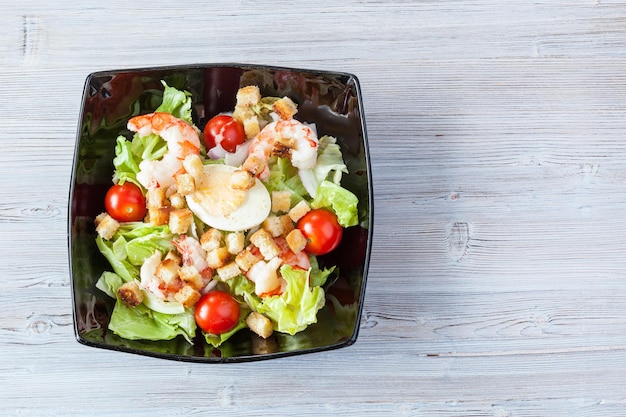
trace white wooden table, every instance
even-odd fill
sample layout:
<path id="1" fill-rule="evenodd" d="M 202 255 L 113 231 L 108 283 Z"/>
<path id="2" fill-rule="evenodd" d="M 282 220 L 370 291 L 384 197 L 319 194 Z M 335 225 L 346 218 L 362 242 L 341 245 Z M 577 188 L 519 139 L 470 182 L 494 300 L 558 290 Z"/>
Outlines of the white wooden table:
<path id="1" fill-rule="evenodd" d="M 626 3 L 606 0 L 536 1 L 327 1 L 294 5 L 290 2 L 110 1 L 92 2 L 12 0 L 0 4 L 0 373 L 0 415 L 281 415 L 558 416 L 626 416 Z M 73 335 L 67 249 L 67 199 L 80 100 L 85 77 L 93 71 L 131 67 L 212 62 L 242 62 L 345 71 L 356 74 L 361 81 L 371 153 L 375 195 L 374 245 L 360 334 L 357 344 L 341 350 L 253 363 L 216 365 L 181 363 L 85 347 L 77 343 Z"/>

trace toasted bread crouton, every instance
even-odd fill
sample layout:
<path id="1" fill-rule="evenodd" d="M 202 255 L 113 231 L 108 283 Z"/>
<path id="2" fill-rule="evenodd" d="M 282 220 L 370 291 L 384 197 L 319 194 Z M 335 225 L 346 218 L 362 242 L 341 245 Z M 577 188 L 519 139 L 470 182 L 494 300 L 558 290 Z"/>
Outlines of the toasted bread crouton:
<path id="1" fill-rule="evenodd" d="M 308 241 L 302 232 L 298 229 L 294 229 L 286 236 L 286 240 L 289 247 L 296 254 L 302 251 L 305 247 Z"/>
<path id="2" fill-rule="evenodd" d="M 204 250 L 208 252 L 214 250 L 222 246 L 223 233 L 219 230 L 214 228 L 210 228 L 210 229 L 203 233 L 200 238 L 200 242 L 201 246 Z"/>
<path id="3" fill-rule="evenodd" d="M 271 211 L 275 213 L 287 213 L 291 206 L 291 192 L 287 191 L 272 191 L 271 196 Z"/>
<path id="4" fill-rule="evenodd" d="M 191 174 L 187 173 L 183 173 L 175 176 L 176 183 L 177 189 L 178 194 L 185 196 L 195 192 L 196 188 L 196 184 L 194 178 Z"/>
<path id="5" fill-rule="evenodd" d="M 96 231 L 104 240 L 108 240 L 112 238 L 120 226 L 119 222 L 112 217 L 106 213 L 102 213 L 96 217 Z"/>
<path id="6" fill-rule="evenodd" d="M 244 118 L 241 122 L 243 125 L 245 134 L 247 139 L 251 139 L 255 137 L 259 133 L 261 129 L 258 118 L 253 113 L 250 117 Z"/>
<path id="7" fill-rule="evenodd" d="M 236 95 L 236 107 L 250 107 L 260 102 L 262 97 L 258 86 L 254 85 L 239 88 L 239 89 Z"/>
<path id="8" fill-rule="evenodd" d="M 241 274 L 241 270 L 235 262 L 231 262 L 217 269 L 217 273 L 222 281 L 226 281 L 235 277 Z"/>
<path id="9" fill-rule="evenodd" d="M 183 283 L 199 291 L 203 286 L 203 281 L 202 277 L 195 266 L 191 265 L 186 265 L 179 268 L 178 274 Z"/>
<path id="10" fill-rule="evenodd" d="M 251 312 L 246 319 L 246 323 L 249 328 L 256 334 L 265 339 L 271 336 L 273 332 L 273 326 L 271 320 L 262 314 L 257 312 Z"/>
<path id="11" fill-rule="evenodd" d="M 246 272 L 255 264 L 261 260 L 248 249 L 245 249 L 237 254 L 235 261 L 239 267 L 242 271 Z"/>
<path id="12" fill-rule="evenodd" d="M 232 254 L 235 255 L 242 251 L 244 249 L 245 239 L 245 235 L 241 232 L 234 232 L 226 235 L 225 240 L 227 250 Z"/>
<path id="13" fill-rule="evenodd" d="M 265 260 L 269 260 L 280 254 L 280 249 L 273 239 L 272 235 L 265 229 L 261 228 L 250 236 L 250 241 L 259 249 Z"/>
<path id="14" fill-rule="evenodd" d="M 99 214 L 94 218 L 94 222 L 97 227 L 99 225 L 101 221 L 103 221 L 108 214 L 107 212 L 103 212 Z"/>
<path id="15" fill-rule="evenodd" d="M 194 180 L 199 181 L 204 174 L 204 166 L 198 154 L 193 153 L 188 155 L 187 155 L 183 161 L 183 166 L 186 172 L 192 176 Z"/>
<path id="16" fill-rule="evenodd" d="M 239 190 L 247 190 L 251 188 L 255 185 L 255 177 L 249 172 L 243 169 L 238 169 L 233 172 L 230 178 L 229 184 L 232 189 Z"/>
<path id="17" fill-rule="evenodd" d="M 131 281 L 121 285 L 117 290 L 117 294 L 122 301 L 129 307 L 135 307 L 143 302 L 143 293 L 136 281 Z"/>
<path id="18" fill-rule="evenodd" d="M 255 176 L 263 171 L 267 165 L 265 161 L 261 158 L 255 155 L 249 155 L 244 162 L 242 168 L 247 171 L 252 175 Z"/>
<path id="19" fill-rule="evenodd" d="M 177 265 L 180 265 L 182 263 L 182 259 L 180 255 L 177 252 L 173 251 L 169 251 L 164 258 L 164 260 L 172 259 Z"/>
<path id="20" fill-rule="evenodd" d="M 169 215 L 172 207 L 161 207 L 159 208 L 152 208 L 148 209 L 148 222 L 154 226 L 160 226 L 168 224 L 169 220 Z"/>
<path id="21" fill-rule="evenodd" d="M 185 307 L 191 307 L 197 303 L 201 296 L 200 292 L 188 285 L 184 285 L 174 296 L 174 299 L 179 302 Z"/>
<path id="22" fill-rule="evenodd" d="M 155 276 L 161 280 L 166 283 L 170 283 L 179 276 L 178 272 L 179 266 L 174 260 L 170 259 L 165 259 L 158 264 L 155 271 Z"/>
<path id="23" fill-rule="evenodd" d="M 287 235 L 290 232 L 295 228 L 294 224 L 290 216 L 286 214 L 285 215 L 279 216 L 279 218 L 283 228 L 283 235 Z"/>
<path id="24" fill-rule="evenodd" d="M 288 214 L 293 221 L 294 222 L 296 222 L 311 210 L 307 202 L 303 200 L 297 204 L 290 210 L 289 210 Z"/>
<path id="25" fill-rule="evenodd" d="M 245 131 L 245 122 L 248 120 L 252 120 L 256 119 L 256 115 L 251 107 L 245 106 L 236 106 L 233 111 L 232 116 L 236 121 L 244 125 L 244 131 L 247 139 L 251 139 L 253 137 L 248 137 L 246 132 Z"/>
<path id="26" fill-rule="evenodd" d="M 168 206 L 168 200 L 167 202 L 166 192 L 165 188 L 158 187 L 160 188 L 148 188 L 146 195 L 146 205 L 147 209 L 156 209 Z"/>
<path id="27" fill-rule="evenodd" d="M 226 247 L 219 247 L 207 252 L 206 260 L 209 267 L 215 269 L 219 268 L 223 266 L 230 260 L 231 256 Z"/>
<path id="28" fill-rule="evenodd" d="M 297 112 L 297 107 L 295 103 L 288 97 L 284 97 L 274 102 L 273 106 L 273 110 L 281 119 L 286 120 L 292 119 Z"/>
<path id="29" fill-rule="evenodd" d="M 274 215 L 270 215 L 262 222 L 262 227 L 270 233 L 272 237 L 276 237 L 280 236 L 284 233 L 283 224 L 279 217 Z"/>
<path id="30" fill-rule="evenodd" d="M 188 207 L 187 206 L 187 205 L 185 197 L 176 192 L 172 194 L 169 198 L 171 207 L 174 209 L 179 209 Z"/>
<path id="31" fill-rule="evenodd" d="M 183 234 L 187 232 L 191 226 L 193 222 L 193 213 L 187 208 L 182 208 L 170 211 L 169 222 L 169 227 L 171 232 L 175 234 Z"/>

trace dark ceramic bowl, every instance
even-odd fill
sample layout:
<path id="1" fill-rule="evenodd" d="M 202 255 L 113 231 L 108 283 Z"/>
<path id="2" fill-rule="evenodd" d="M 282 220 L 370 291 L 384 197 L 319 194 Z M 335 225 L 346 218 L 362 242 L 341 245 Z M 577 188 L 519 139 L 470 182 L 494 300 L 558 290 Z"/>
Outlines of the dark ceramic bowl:
<path id="1" fill-rule="evenodd" d="M 97 72 L 87 77 L 83 93 L 69 197 L 69 253 L 73 293 L 75 333 L 79 342 L 90 346 L 177 360 L 199 362 L 234 362 L 256 360 L 333 349 L 352 345 L 357 339 L 362 309 L 372 236 L 372 194 L 371 173 L 360 89 L 358 79 L 352 74 L 240 64 L 219 64 L 150 68 Z M 254 84 L 259 86 L 263 95 L 288 96 L 298 104 L 297 119 L 316 123 L 319 135 L 329 134 L 337 137 L 350 173 L 343 178 L 342 185 L 359 197 L 360 225 L 347 229 L 340 245 L 332 254 L 320 257 L 320 265 L 338 265 L 340 274 L 326 289 L 330 301 L 318 314 L 318 322 L 294 336 L 275 335 L 264 341 L 247 330 L 240 331 L 217 349 L 206 344 L 199 336 L 192 346 L 182 338 L 169 341 L 135 341 L 122 339 L 106 329 L 114 302 L 93 286 L 102 272 L 111 268 L 96 247 L 94 218 L 104 210 L 104 195 L 112 183 L 114 149 L 117 135 L 125 133 L 126 122 L 134 115 L 152 112 L 160 104 L 163 87 L 160 80 L 165 80 L 171 86 L 189 91 L 192 95 L 194 121 L 201 130 L 207 119 L 220 112 L 234 109 L 236 91 L 242 86 Z"/>

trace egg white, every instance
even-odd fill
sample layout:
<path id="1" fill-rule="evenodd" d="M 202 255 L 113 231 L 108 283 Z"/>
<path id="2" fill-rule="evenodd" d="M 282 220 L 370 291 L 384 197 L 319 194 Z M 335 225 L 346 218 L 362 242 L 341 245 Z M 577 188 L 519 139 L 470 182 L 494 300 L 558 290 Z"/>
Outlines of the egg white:
<path id="1" fill-rule="evenodd" d="M 227 183 L 217 189 L 208 190 L 200 187 L 193 193 L 186 196 L 187 206 L 201 221 L 210 226 L 223 231 L 241 231 L 250 229 L 261 224 L 269 215 L 271 208 L 271 198 L 268 191 L 261 181 L 255 178 L 255 185 L 246 191 L 242 202 L 236 209 L 225 215 L 212 209 L 217 198 L 223 198 L 234 192 Z M 216 165 L 205 165 L 204 170 L 207 175 L 218 175 L 222 176 L 226 173 L 231 173 L 238 169 L 232 166 L 215 164 Z M 220 192 L 220 196 L 212 195 Z"/>

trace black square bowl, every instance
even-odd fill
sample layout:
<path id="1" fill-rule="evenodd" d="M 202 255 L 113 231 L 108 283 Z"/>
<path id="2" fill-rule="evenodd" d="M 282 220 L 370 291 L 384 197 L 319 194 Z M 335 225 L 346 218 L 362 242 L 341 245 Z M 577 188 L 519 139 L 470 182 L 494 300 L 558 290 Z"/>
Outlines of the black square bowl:
<path id="1" fill-rule="evenodd" d="M 371 172 L 359 80 L 353 74 L 244 64 L 227 64 L 207 65 L 195 65 L 106 71 L 90 74 L 85 82 L 76 143 L 69 197 L 68 240 L 73 296 L 73 311 L 76 337 L 80 343 L 90 346 L 174 360 L 209 363 L 250 361 L 340 348 L 353 344 L 357 338 L 362 310 L 371 245 L 373 218 Z M 343 177 L 342 184 L 359 198 L 360 225 L 345 229 L 341 245 L 330 254 L 319 258 L 320 265 L 338 265 L 339 275 L 326 289 L 327 303 L 318 313 L 318 322 L 293 336 L 276 334 L 264 341 L 245 328 L 216 349 L 209 345 L 199 336 L 193 345 L 180 337 L 169 341 L 136 341 L 120 338 L 107 329 L 114 301 L 94 287 L 102 272 L 111 268 L 96 247 L 94 218 L 104 210 L 104 195 L 112 183 L 114 150 L 117 136 L 126 132 L 126 123 L 131 116 L 152 112 L 160 104 L 163 91 L 162 79 L 175 88 L 189 91 L 192 95 L 194 123 L 200 128 L 215 114 L 234 109 L 237 89 L 247 85 L 258 85 L 264 96 L 289 96 L 298 106 L 297 119 L 316 124 L 320 136 L 326 134 L 335 136 L 340 144 L 349 173 Z"/>

